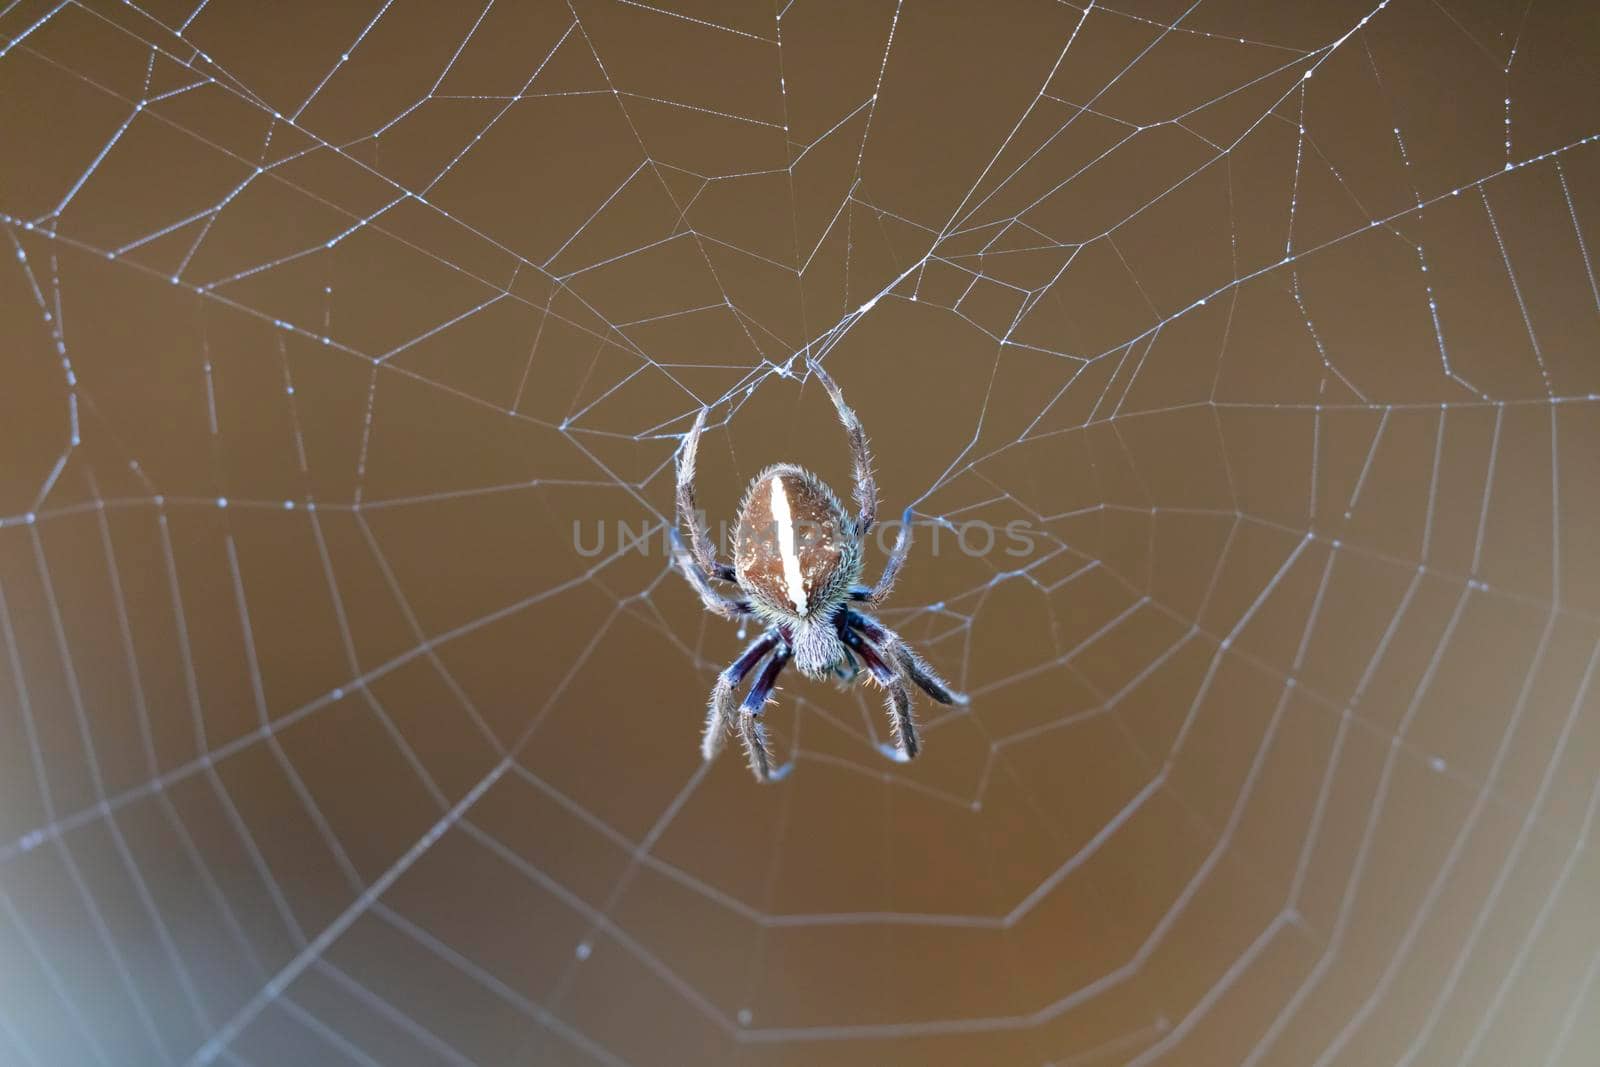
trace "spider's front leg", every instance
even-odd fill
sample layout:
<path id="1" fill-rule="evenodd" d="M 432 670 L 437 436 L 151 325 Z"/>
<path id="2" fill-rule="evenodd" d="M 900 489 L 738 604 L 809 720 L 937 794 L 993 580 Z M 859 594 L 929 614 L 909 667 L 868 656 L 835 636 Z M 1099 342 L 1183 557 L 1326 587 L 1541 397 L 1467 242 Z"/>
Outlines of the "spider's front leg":
<path id="1" fill-rule="evenodd" d="M 761 715 L 774 687 L 778 676 L 791 658 L 791 654 L 786 646 L 780 646 L 772 656 L 747 695 L 740 709 L 740 730 L 752 771 L 758 781 L 766 782 L 782 776 L 782 770 L 775 774 L 772 765 L 772 757 Z"/>
<path id="2" fill-rule="evenodd" d="M 720 752 L 724 738 L 734 725 L 734 699 L 736 690 L 756 664 L 775 647 L 779 639 L 776 631 L 767 631 L 750 644 L 742 654 L 719 674 L 710 698 L 701 748 L 703 759 L 710 762 Z"/>
<path id="3" fill-rule="evenodd" d="M 833 679 L 841 691 L 847 691 L 856 683 L 862 668 L 847 646 L 844 650 L 844 656 L 833 669 Z"/>
<path id="4" fill-rule="evenodd" d="M 845 625 L 851 629 L 858 629 L 879 651 L 884 658 L 898 665 L 900 671 L 933 699 L 944 705 L 964 706 L 969 703 L 968 695 L 952 689 L 922 657 L 896 633 L 870 615 L 852 611 L 846 616 Z"/>
<path id="5" fill-rule="evenodd" d="M 920 753 L 920 738 L 912 715 L 910 694 L 903 674 L 888 663 L 880 652 L 865 641 L 860 633 L 849 631 L 847 638 L 851 647 L 861 658 L 874 679 L 889 695 L 889 707 L 892 729 L 896 742 L 895 746 L 880 746 L 887 756 L 903 762 L 914 758 Z"/>

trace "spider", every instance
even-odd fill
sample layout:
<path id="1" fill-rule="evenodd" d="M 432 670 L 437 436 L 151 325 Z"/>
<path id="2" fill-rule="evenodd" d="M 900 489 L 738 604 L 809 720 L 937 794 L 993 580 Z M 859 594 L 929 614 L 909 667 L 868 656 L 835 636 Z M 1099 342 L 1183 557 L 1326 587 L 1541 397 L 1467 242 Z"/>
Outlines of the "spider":
<path id="1" fill-rule="evenodd" d="M 701 748 L 704 760 L 714 759 L 736 722 L 753 775 L 762 782 L 782 777 L 789 767 L 774 768 L 762 715 L 781 672 L 792 661 L 807 678 L 833 677 L 848 687 L 865 675 L 886 691 L 895 747 L 884 751 L 901 762 L 915 757 L 920 749 L 908 683 L 914 683 L 941 705 L 965 705 L 968 697 L 953 691 L 909 645 L 860 606 L 875 608 L 887 599 L 910 550 L 911 509 L 905 510 L 893 549 L 875 586 L 860 585 L 864 542 L 876 519 L 877 497 L 866 433 L 832 377 L 814 360 L 807 363 L 827 391 L 848 434 L 853 463 L 856 516 L 849 516 L 834 493 L 820 478 L 798 466 L 782 462 L 763 469 L 748 486 L 739 508 L 732 565 L 719 559 L 696 507 L 695 477 L 698 446 L 707 415 L 703 407 L 681 448 L 677 466 L 677 519 L 690 532 L 687 548 L 676 527 L 672 532 L 675 561 L 707 610 L 723 618 L 759 621 L 765 630 L 719 675 L 711 693 Z M 764 665 L 735 713 L 736 690 L 764 659 Z M 742 596 L 725 595 L 712 581 L 736 584 Z"/>

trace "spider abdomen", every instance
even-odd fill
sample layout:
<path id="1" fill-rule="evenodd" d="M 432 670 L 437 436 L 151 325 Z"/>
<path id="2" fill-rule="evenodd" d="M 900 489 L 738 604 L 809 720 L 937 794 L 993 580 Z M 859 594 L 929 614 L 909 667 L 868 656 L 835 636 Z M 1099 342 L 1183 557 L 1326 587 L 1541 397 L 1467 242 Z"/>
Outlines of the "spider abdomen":
<path id="1" fill-rule="evenodd" d="M 780 464 L 761 472 L 751 484 L 740 507 L 735 538 L 734 561 L 740 585 L 768 612 L 803 620 L 829 612 L 860 573 L 860 553 L 853 524 L 832 491 L 814 475 L 794 465 Z"/>

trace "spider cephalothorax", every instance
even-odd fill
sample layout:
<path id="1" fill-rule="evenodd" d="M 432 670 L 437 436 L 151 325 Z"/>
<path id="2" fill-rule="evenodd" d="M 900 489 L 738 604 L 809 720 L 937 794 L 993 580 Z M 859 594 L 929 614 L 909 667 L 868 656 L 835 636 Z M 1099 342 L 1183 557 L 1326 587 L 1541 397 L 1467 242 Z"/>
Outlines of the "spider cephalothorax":
<path id="1" fill-rule="evenodd" d="M 876 521 L 876 490 L 864 430 L 829 375 L 815 362 L 809 365 L 828 392 L 849 435 L 854 464 L 856 516 L 849 515 L 833 492 L 818 477 L 793 464 L 775 464 L 757 474 L 740 502 L 732 565 L 720 561 L 696 511 L 694 481 L 698 444 L 706 416 L 702 409 L 680 452 L 677 493 L 678 519 L 691 533 L 687 549 L 674 531 L 677 563 L 709 611 L 729 619 L 755 617 L 767 629 L 719 676 L 711 698 L 701 752 L 708 761 L 719 752 L 724 734 L 733 725 L 735 690 L 761 661 L 767 661 L 738 710 L 738 724 L 755 776 L 762 781 L 775 777 L 761 716 L 780 672 L 791 661 L 809 678 L 836 676 L 851 684 L 862 672 L 888 691 L 897 747 L 890 753 L 907 760 L 918 753 L 920 744 L 910 708 L 911 682 L 943 704 L 965 704 L 966 697 L 949 689 L 918 654 L 874 618 L 850 605 L 878 606 L 888 595 L 910 548 L 910 516 L 908 509 L 881 578 L 872 588 L 860 585 L 864 540 Z M 713 580 L 736 584 L 743 596 L 727 597 L 712 585 Z"/>

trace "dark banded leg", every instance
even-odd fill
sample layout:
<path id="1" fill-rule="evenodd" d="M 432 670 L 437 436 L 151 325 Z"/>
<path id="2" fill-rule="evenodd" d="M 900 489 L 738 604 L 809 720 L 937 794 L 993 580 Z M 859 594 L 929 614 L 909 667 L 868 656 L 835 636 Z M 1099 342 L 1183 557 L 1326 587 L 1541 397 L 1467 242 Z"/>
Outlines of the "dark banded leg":
<path id="1" fill-rule="evenodd" d="M 808 365 L 828 393 L 848 434 L 854 469 L 854 483 L 853 496 L 858 508 L 857 523 L 858 536 L 865 537 L 876 521 L 877 495 L 875 481 L 871 468 L 871 456 L 865 432 L 858 417 L 845 401 L 842 391 L 823 367 L 813 359 L 808 361 Z"/>
<path id="2" fill-rule="evenodd" d="M 676 500 L 678 524 L 689 529 L 690 545 L 694 560 L 705 574 L 712 578 L 734 582 L 736 575 L 732 566 L 718 560 L 709 535 L 701 524 L 696 499 L 695 480 L 699 440 L 705 424 L 706 410 L 702 408 L 682 445 L 677 465 Z"/>
<path id="3" fill-rule="evenodd" d="M 854 684 L 862 668 L 847 646 L 844 650 L 843 659 L 835 666 L 833 671 L 834 679 L 842 691 L 847 690 Z"/>
<path id="4" fill-rule="evenodd" d="M 710 762 L 720 752 L 725 736 L 734 727 L 734 692 L 755 666 L 779 641 L 775 631 L 768 631 L 753 641 L 741 655 L 720 673 L 711 693 L 701 747 L 703 759 Z"/>
<path id="5" fill-rule="evenodd" d="M 786 648 L 779 648 L 768 661 L 744 700 L 740 710 L 739 727 L 752 772 L 758 781 L 767 782 L 774 777 L 771 752 L 761 716 L 779 675 L 790 659 L 790 654 Z"/>
<path id="6" fill-rule="evenodd" d="M 952 690 L 925 660 L 895 633 L 870 616 L 859 612 L 850 612 L 846 618 L 846 626 L 856 628 L 907 676 L 934 700 L 945 705 L 964 706 L 970 701 L 965 694 Z"/>
<path id="7" fill-rule="evenodd" d="M 886 661 L 879 652 L 855 634 L 858 643 L 854 647 L 876 681 L 888 694 L 888 708 L 896 744 L 892 746 L 879 746 L 888 756 L 902 762 L 915 758 L 920 753 L 920 739 L 912 716 L 910 695 L 903 675 Z"/>

